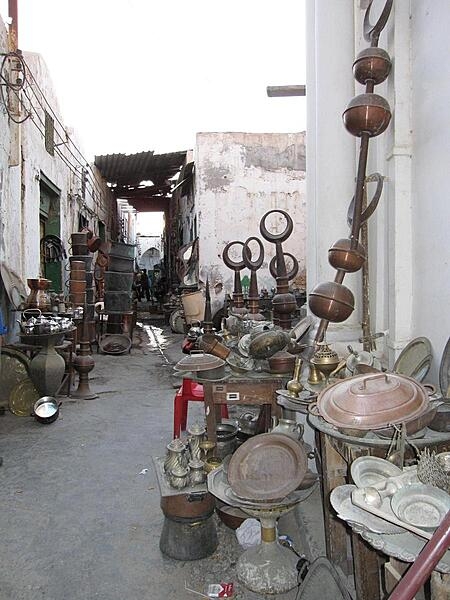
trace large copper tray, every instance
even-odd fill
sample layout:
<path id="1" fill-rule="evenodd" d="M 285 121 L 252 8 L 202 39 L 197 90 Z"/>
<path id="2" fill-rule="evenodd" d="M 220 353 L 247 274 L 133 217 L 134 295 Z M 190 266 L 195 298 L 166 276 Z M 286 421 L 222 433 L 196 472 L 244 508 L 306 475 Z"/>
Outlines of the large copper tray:
<path id="1" fill-rule="evenodd" d="M 266 433 L 255 436 L 244 443 L 236 450 L 231 459 L 227 471 L 229 483 L 234 493 L 241 498 L 261 502 L 276 502 L 284 498 L 298 487 L 303 479 L 307 470 L 307 458 L 303 447 L 296 441 L 286 435 L 274 433 Z"/>

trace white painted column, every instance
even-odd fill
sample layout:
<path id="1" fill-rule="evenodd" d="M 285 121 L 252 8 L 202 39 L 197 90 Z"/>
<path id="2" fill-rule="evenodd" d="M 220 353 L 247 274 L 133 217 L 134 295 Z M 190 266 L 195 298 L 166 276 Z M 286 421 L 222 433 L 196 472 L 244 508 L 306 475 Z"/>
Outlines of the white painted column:
<path id="1" fill-rule="evenodd" d="M 353 2 L 339 2 L 337 7 L 336 0 L 316 0 L 307 2 L 307 98 L 307 202 L 308 224 L 307 263 L 308 291 L 312 290 L 318 283 L 335 279 L 335 270 L 328 264 L 328 248 L 341 237 L 348 237 L 347 210 L 355 190 L 356 152 L 359 141 L 347 132 L 342 122 L 342 114 L 355 93 L 355 85 L 352 73 L 352 66 L 354 58 L 354 17 Z M 360 323 L 361 298 L 360 291 L 360 273 L 347 275 L 343 283 L 354 291 L 356 308 L 350 318 L 342 324 L 330 324 L 327 338 L 352 339 L 361 335 Z"/>

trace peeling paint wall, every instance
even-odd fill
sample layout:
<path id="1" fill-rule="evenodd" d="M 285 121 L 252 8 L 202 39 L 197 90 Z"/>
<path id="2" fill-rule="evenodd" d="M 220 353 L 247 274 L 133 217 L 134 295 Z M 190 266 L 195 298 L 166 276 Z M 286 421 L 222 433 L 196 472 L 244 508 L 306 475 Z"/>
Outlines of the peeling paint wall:
<path id="1" fill-rule="evenodd" d="M 293 235 L 283 245 L 284 250 L 293 254 L 299 260 L 301 277 L 293 284 L 301 288 L 305 274 L 306 214 L 305 183 L 305 134 L 237 133 L 198 133 L 197 137 L 195 163 L 195 211 L 197 219 L 200 255 L 200 278 L 204 283 L 208 275 L 212 286 L 217 292 L 216 304 L 218 308 L 225 294 L 233 291 L 234 272 L 225 266 L 222 259 L 222 252 L 227 243 L 234 240 L 244 241 L 251 236 L 260 236 L 259 225 L 261 218 L 267 211 L 277 208 L 287 211 L 294 221 Z M 276 285 L 267 267 L 275 253 L 275 245 L 263 240 L 266 258 L 258 274 L 258 287 L 270 289 Z M 241 273 L 242 279 L 251 274 L 245 269 Z M 278 232 L 284 227 L 284 222 L 280 220 Z"/>

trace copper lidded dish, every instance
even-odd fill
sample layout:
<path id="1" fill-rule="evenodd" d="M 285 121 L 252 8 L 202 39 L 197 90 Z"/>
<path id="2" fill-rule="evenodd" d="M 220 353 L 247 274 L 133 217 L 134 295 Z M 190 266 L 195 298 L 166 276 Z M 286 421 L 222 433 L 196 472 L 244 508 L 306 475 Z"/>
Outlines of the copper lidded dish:
<path id="1" fill-rule="evenodd" d="M 372 375 L 358 375 L 338 381 L 321 391 L 317 400 L 317 408 L 320 415 L 328 422 L 339 428 L 347 428 L 365 431 L 384 428 L 390 425 L 410 420 L 426 411 L 429 406 L 429 396 L 421 384 L 412 378 L 394 373 L 381 373 Z"/>

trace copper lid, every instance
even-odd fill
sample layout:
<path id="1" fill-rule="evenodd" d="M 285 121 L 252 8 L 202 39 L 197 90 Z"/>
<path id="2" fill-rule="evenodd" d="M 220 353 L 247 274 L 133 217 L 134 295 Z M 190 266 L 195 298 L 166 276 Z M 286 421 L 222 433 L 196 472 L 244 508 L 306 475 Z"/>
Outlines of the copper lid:
<path id="1" fill-rule="evenodd" d="M 224 365 L 225 361 L 218 357 L 208 354 L 192 354 L 182 358 L 174 367 L 176 370 L 185 371 L 202 371 L 220 367 Z"/>
<path id="2" fill-rule="evenodd" d="M 428 395 L 422 385 L 412 378 L 392 373 L 381 373 L 373 375 L 357 375 L 330 385 L 319 394 L 317 403 L 320 414 L 325 420 L 339 427 L 367 430 L 381 428 L 413 418 L 424 410 L 429 402 Z"/>

